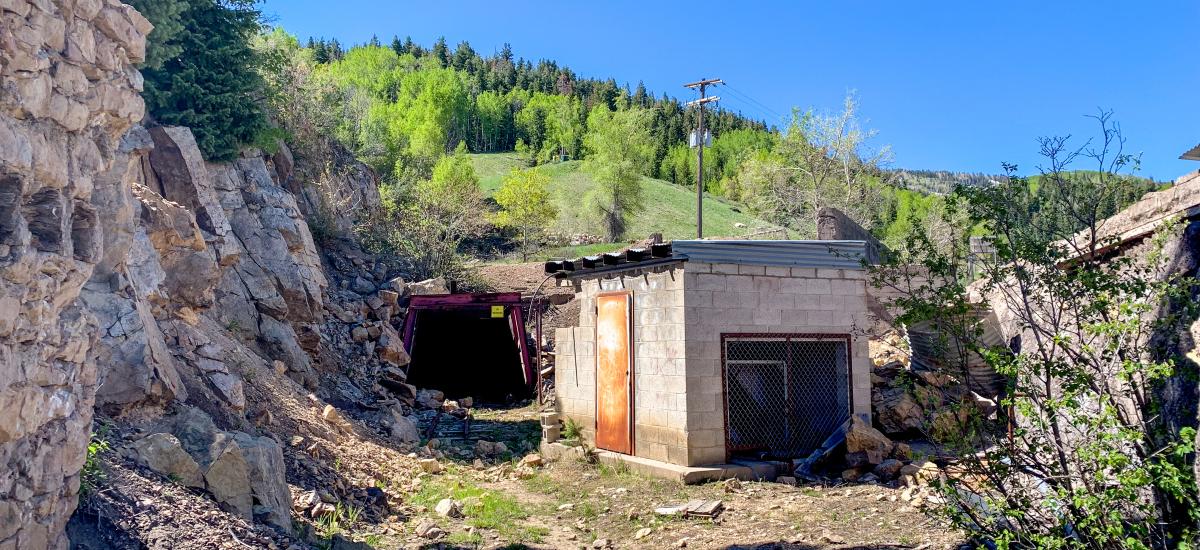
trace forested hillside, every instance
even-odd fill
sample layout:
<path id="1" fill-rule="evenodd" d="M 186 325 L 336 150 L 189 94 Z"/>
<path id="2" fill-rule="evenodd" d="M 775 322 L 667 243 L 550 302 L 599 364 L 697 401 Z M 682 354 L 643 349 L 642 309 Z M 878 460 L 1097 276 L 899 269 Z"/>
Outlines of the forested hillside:
<path id="1" fill-rule="evenodd" d="M 379 173 L 385 210 L 356 235 L 373 252 L 391 256 L 418 274 L 448 273 L 459 268 L 461 255 L 532 249 L 581 235 L 616 243 L 662 231 L 670 237 L 686 237 L 697 170 L 695 151 L 687 146 L 686 136 L 697 124 L 697 111 L 682 99 L 608 78 L 580 75 L 556 60 L 528 61 L 507 44 L 492 54 L 479 53 L 466 41 L 451 47 L 443 38 L 428 46 L 397 37 L 346 47 L 334 39 L 308 38 L 303 42 L 282 29 L 263 26 L 253 0 L 134 2 L 154 24 L 145 67 L 148 106 L 157 122 L 191 126 L 209 160 L 230 159 L 247 144 L 269 150 L 283 138 L 301 161 L 324 167 L 348 153 Z M 963 221 L 948 219 L 942 196 L 958 185 L 979 186 L 1004 181 L 1004 176 L 892 169 L 893 155 L 859 119 L 857 98 L 850 94 L 839 110 L 794 109 L 791 120 L 780 129 L 717 107 L 705 116 L 714 141 L 704 157 L 704 186 L 715 208 L 731 215 L 713 214 L 705 235 L 733 237 L 761 234 L 760 229 L 782 227 L 795 237 L 813 237 L 817 210 L 836 206 L 890 244 L 901 242 L 916 219 L 931 227 Z M 516 160 L 502 172 L 481 173 L 470 157 L 499 153 Z M 327 215 L 353 206 L 327 196 Z M 1137 188 L 1113 204 L 1123 204 L 1139 193 Z"/>

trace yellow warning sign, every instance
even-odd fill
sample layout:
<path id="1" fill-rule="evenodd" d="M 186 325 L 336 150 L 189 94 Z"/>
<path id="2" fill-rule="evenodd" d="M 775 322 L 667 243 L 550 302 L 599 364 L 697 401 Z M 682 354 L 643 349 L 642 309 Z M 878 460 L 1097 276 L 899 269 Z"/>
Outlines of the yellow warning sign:
<path id="1" fill-rule="evenodd" d="M 503 318 L 505 315 L 505 310 L 504 306 L 494 305 L 491 308 L 491 318 Z"/>

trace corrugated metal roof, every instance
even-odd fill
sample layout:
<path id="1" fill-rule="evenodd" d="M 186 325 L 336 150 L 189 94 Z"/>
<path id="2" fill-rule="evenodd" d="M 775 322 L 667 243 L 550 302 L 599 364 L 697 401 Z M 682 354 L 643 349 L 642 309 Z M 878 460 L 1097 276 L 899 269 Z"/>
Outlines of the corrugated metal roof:
<path id="1" fill-rule="evenodd" d="M 1183 160 L 1200 160 L 1200 145 L 1197 145 L 1183 154 L 1179 158 Z"/>
<path id="2" fill-rule="evenodd" d="M 866 251 L 866 241 L 832 240 L 675 240 L 672 244 L 675 255 L 684 257 L 691 261 L 776 266 L 820 268 L 863 269 L 861 261 Z"/>

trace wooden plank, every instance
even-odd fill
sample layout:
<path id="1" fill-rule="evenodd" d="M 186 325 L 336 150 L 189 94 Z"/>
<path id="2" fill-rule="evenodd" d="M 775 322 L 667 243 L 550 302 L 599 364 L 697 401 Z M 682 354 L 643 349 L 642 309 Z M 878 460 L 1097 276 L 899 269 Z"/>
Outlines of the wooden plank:
<path id="1" fill-rule="evenodd" d="M 700 505 L 694 508 L 689 504 L 686 515 L 708 517 L 714 517 L 720 514 L 723 509 L 723 502 L 719 500 L 709 500 L 705 501 L 702 501 Z"/>

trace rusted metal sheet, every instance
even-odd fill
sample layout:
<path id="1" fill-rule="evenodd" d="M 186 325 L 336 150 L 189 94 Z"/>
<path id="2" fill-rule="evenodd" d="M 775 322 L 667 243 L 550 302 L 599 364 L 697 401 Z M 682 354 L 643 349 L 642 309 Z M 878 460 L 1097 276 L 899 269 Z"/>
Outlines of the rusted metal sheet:
<path id="1" fill-rule="evenodd" d="M 597 414 L 596 447 L 627 454 L 632 453 L 632 367 L 630 323 L 631 313 L 631 296 L 628 291 L 598 294 L 597 300 L 597 365 L 596 398 Z"/>

